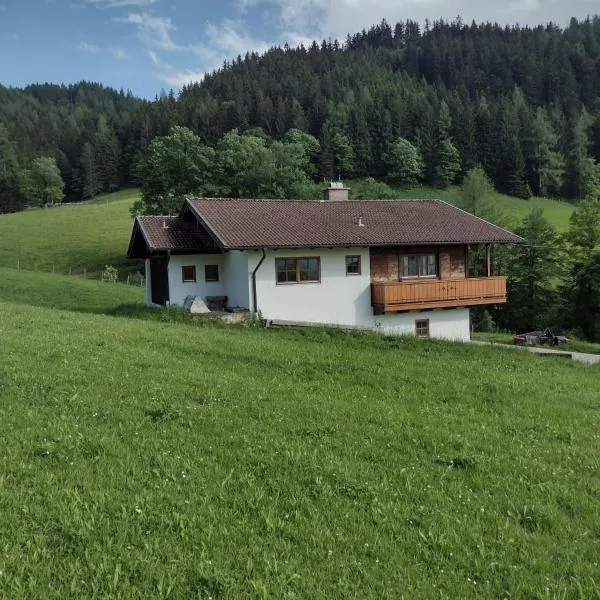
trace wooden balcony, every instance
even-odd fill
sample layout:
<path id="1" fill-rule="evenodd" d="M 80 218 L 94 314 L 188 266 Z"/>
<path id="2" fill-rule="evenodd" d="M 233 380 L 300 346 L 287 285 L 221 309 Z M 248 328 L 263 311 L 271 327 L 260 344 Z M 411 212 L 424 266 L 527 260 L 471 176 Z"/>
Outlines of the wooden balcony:
<path id="1" fill-rule="evenodd" d="M 372 303 L 375 314 L 441 308 L 451 308 L 506 303 L 506 277 L 485 277 L 483 278 L 449 279 L 445 280 L 435 279 L 427 279 L 381 282 L 371 283 Z"/>

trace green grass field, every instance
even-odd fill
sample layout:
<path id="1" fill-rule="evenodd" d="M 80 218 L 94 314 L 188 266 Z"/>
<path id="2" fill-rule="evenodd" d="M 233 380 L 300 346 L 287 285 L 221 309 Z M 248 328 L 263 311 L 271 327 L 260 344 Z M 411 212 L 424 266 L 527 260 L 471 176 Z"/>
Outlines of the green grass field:
<path id="1" fill-rule="evenodd" d="M 1 269 L 0 278 L 0 421 L 3 425 L 0 448 L 0 598 L 141 598 L 279 599 L 284 598 L 600 598 L 600 490 L 600 367 L 493 348 L 335 331 L 254 329 L 197 322 L 195 326 L 144 319 L 164 312 L 141 309 L 141 289 L 63 276 Z M 123 306 L 139 307 L 134 320 L 115 316 Z"/>
<path id="2" fill-rule="evenodd" d="M 54 271 L 60 273 L 69 273 L 94 275 L 108 264 L 118 267 L 127 265 L 125 258 L 133 223 L 129 210 L 139 193 L 135 190 L 125 190 L 116 193 L 102 196 L 91 202 L 33 210 L 0 216 L 0 266 L 30 270 Z"/>
<path id="3" fill-rule="evenodd" d="M 570 216 L 574 209 L 574 205 L 565 201 L 542 198 L 533 198 L 525 200 L 502 194 L 496 192 L 494 201 L 496 208 L 508 226 L 514 229 L 518 227 L 521 221 L 534 209 L 541 208 L 545 216 L 560 233 L 568 230 Z M 458 203 L 459 188 L 454 187 L 444 190 L 422 187 L 417 187 L 399 191 L 399 197 L 408 198 L 438 198 L 454 204 Z"/>
<path id="4" fill-rule="evenodd" d="M 133 222 L 128 209 L 140 193 L 136 190 L 124 190 L 119 192 L 99 197 L 93 201 L 80 204 L 33 210 L 7 215 L 0 215 L 0 267 L 85 275 L 97 279 L 106 264 L 120 268 L 122 278 L 132 270 L 139 270 L 140 266 L 125 259 Z M 499 210 L 509 225 L 514 229 L 533 207 L 541 207 L 548 218 L 559 231 L 566 231 L 573 205 L 555 200 L 537 199 L 526 201 L 498 194 L 497 199 Z M 406 198 L 441 198 L 450 202 L 456 202 L 457 188 L 438 190 L 430 188 L 413 188 L 398 191 L 398 196 Z"/>

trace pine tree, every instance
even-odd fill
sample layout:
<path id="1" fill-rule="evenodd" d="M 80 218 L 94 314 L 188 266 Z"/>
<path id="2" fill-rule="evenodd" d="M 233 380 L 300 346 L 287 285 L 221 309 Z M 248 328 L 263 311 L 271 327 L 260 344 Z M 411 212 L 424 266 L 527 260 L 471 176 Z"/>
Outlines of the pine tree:
<path id="1" fill-rule="evenodd" d="M 332 140 L 328 127 L 324 125 L 321 133 L 321 137 L 320 141 L 321 145 L 320 168 L 321 176 L 326 180 L 332 180 L 336 177 L 335 172 L 335 159 Z"/>
<path id="2" fill-rule="evenodd" d="M 79 162 L 79 181 L 81 197 L 85 199 L 94 197 L 100 193 L 102 188 L 95 157 L 94 149 L 90 143 L 86 143 L 83 147 L 81 156 Z"/>
<path id="3" fill-rule="evenodd" d="M 525 180 L 525 162 L 519 141 L 516 135 L 512 135 L 507 144 L 502 164 L 503 178 L 504 183 L 501 189 L 510 195 L 520 198 L 527 199 L 531 197 L 531 191 Z"/>
<path id="4" fill-rule="evenodd" d="M 567 197 L 578 199 L 584 198 L 591 190 L 594 184 L 593 178 L 594 170 L 588 152 L 589 140 L 588 136 L 589 116 L 584 112 L 577 116 L 572 117 L 567 123 L 564 142 L 565 148 L 565 169 L 564 192 Z"/>
<path id="5" fill-rule="evenodd" d="M 9 140 L 6 128 L 0 123 L 0 213 L 16 211 L 22 209 L 25 205 L 25 199 L 22 192 L 21 170 L 20 170 L 17 157 L 16 145 Z"/>
<path id="6" fill-rule="evenodd" d="M 525 144 L 529 151 L 527 155 L 527 161 L 529 165 L 530 177 L 530 184 L 535 193 L 540 196 L 555 195 L 560 192 L 565 168 L 564 159 L 558 148 L 558 138 L 544 110 L 541 107 L 537 109 L 535 117 L 530 127 L 530 132 Z"/>
<path id="7" fill-rule="evenodd" d="M 362 107 L 359 107 L 352 112 L 350 120 L 351 137 L 355 155 L 355 165 L 354 174 L 358 177 L 370 176 L 373 159 L 371 147 L 371 136 L 367 122 Z"/>
<path id="8" fill-rule="evenodd" d="M 560 238 L 553 226 L 544 218 L 542 209 L 535 209 L 527 216 L 516 233 L 525 239 L 525 243 L 514 247 L 509 265 L 509 285 L 508 304 L 504 315 L 508 314 L 508 321 L 513 329 L 524 331 L 548 326 L 548 319 L 556 302 L 555 280 L 560 274 Z"/>
<path id="9" fill-rule="evenodd" d="M 434 152 L 435 157 L 434 178 L 435 184 L 442 188 L 447 187 L 454 182 L 461 169 L 460 155 L 450 136 L 452 124 L 450 112 L 447 104 L 442 100 L 438 116 L 437 125 L 437 143 Z"/>
<path id="10" fill-rule="evenodd" d="M 342 133 L 334 133 L 332 140 L 332 147 L 334 159 L 334 173 L 340 178 L 348 178 L 353 175 L 354 167 L 354 154 L 351 142 L 348 136 Z"/>
<path id="11" fill-rule="evenodd" d="M 101 115 L 98 122 L 98 128 L 92 145 L 94 152 L 98 179 L 102 191 L 112 191 L 119 188 L 120 184 L 120 149 L 118 141 L 114 133 L 108 124 L 106 118 Z"/>
<path id="12" fill-rule="evenodd" d="M 576 328 L 584 338 L 594 342 L 600 342 L 600 251 L 595 251 L 582 266 L 575 271 L 571 299 L 571 308 L 572 320 L 570 324 Z"/>

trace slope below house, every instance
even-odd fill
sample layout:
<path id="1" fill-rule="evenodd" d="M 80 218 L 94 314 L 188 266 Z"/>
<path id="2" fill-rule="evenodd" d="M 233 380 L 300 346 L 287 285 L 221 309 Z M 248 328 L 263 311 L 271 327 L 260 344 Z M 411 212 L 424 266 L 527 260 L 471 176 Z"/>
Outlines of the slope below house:
<path id="1" fill-rule="evenodd" d="M 187 200 L 178 217 L 138 217 L 130 240 L 129 258 L 146 258 L 147 304 L 182 305 L 188 295 L 226 297 L 227 306 L 246 308 L 271 321 L 367 328 L 392 333 L 461 340 L 469 340 L 469 307 L 506 302 L 506 278 L 491 275 L 491 245 L 521 242 L 520 237 L 443 202 L 434 200 L 398 201 L 349 201 L 344 187 L 333 183 L 324 201 L 292 201 L 201 199 Z M 486 261 L 481 267 L 482 277 L 468 272 L 469 253 L 474 246 L 484 246 Z"/>

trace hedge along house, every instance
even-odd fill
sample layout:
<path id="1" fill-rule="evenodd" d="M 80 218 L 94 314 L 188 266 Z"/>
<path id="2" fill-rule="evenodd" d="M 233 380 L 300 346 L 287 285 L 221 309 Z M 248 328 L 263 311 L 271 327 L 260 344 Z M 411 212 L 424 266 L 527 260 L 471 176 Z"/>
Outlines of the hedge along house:
<path id="1" fill-rule="evenodd" d="M 522 242 L 518 236 L 439 200 L 350 201 L 344 187 L 333 183 L 325 201 L 252 200 L 248 199 L 187 199 L 178 217 L 137 217 L 127 256 L 146 259 L 146 288 L 148 305 L 182 305 L 187 296 L 224 296 L 228 307 L 245 308 L 275 323 L 368 328 L 395 334 L 412 334 L 465 341 L 470 339 L 469 307 L 506 303 L 506 278 L 491 275 L 491 245 Z M 480 276 L 469 272 L 469 255 L 475 247 L 486 249 Z"/>

